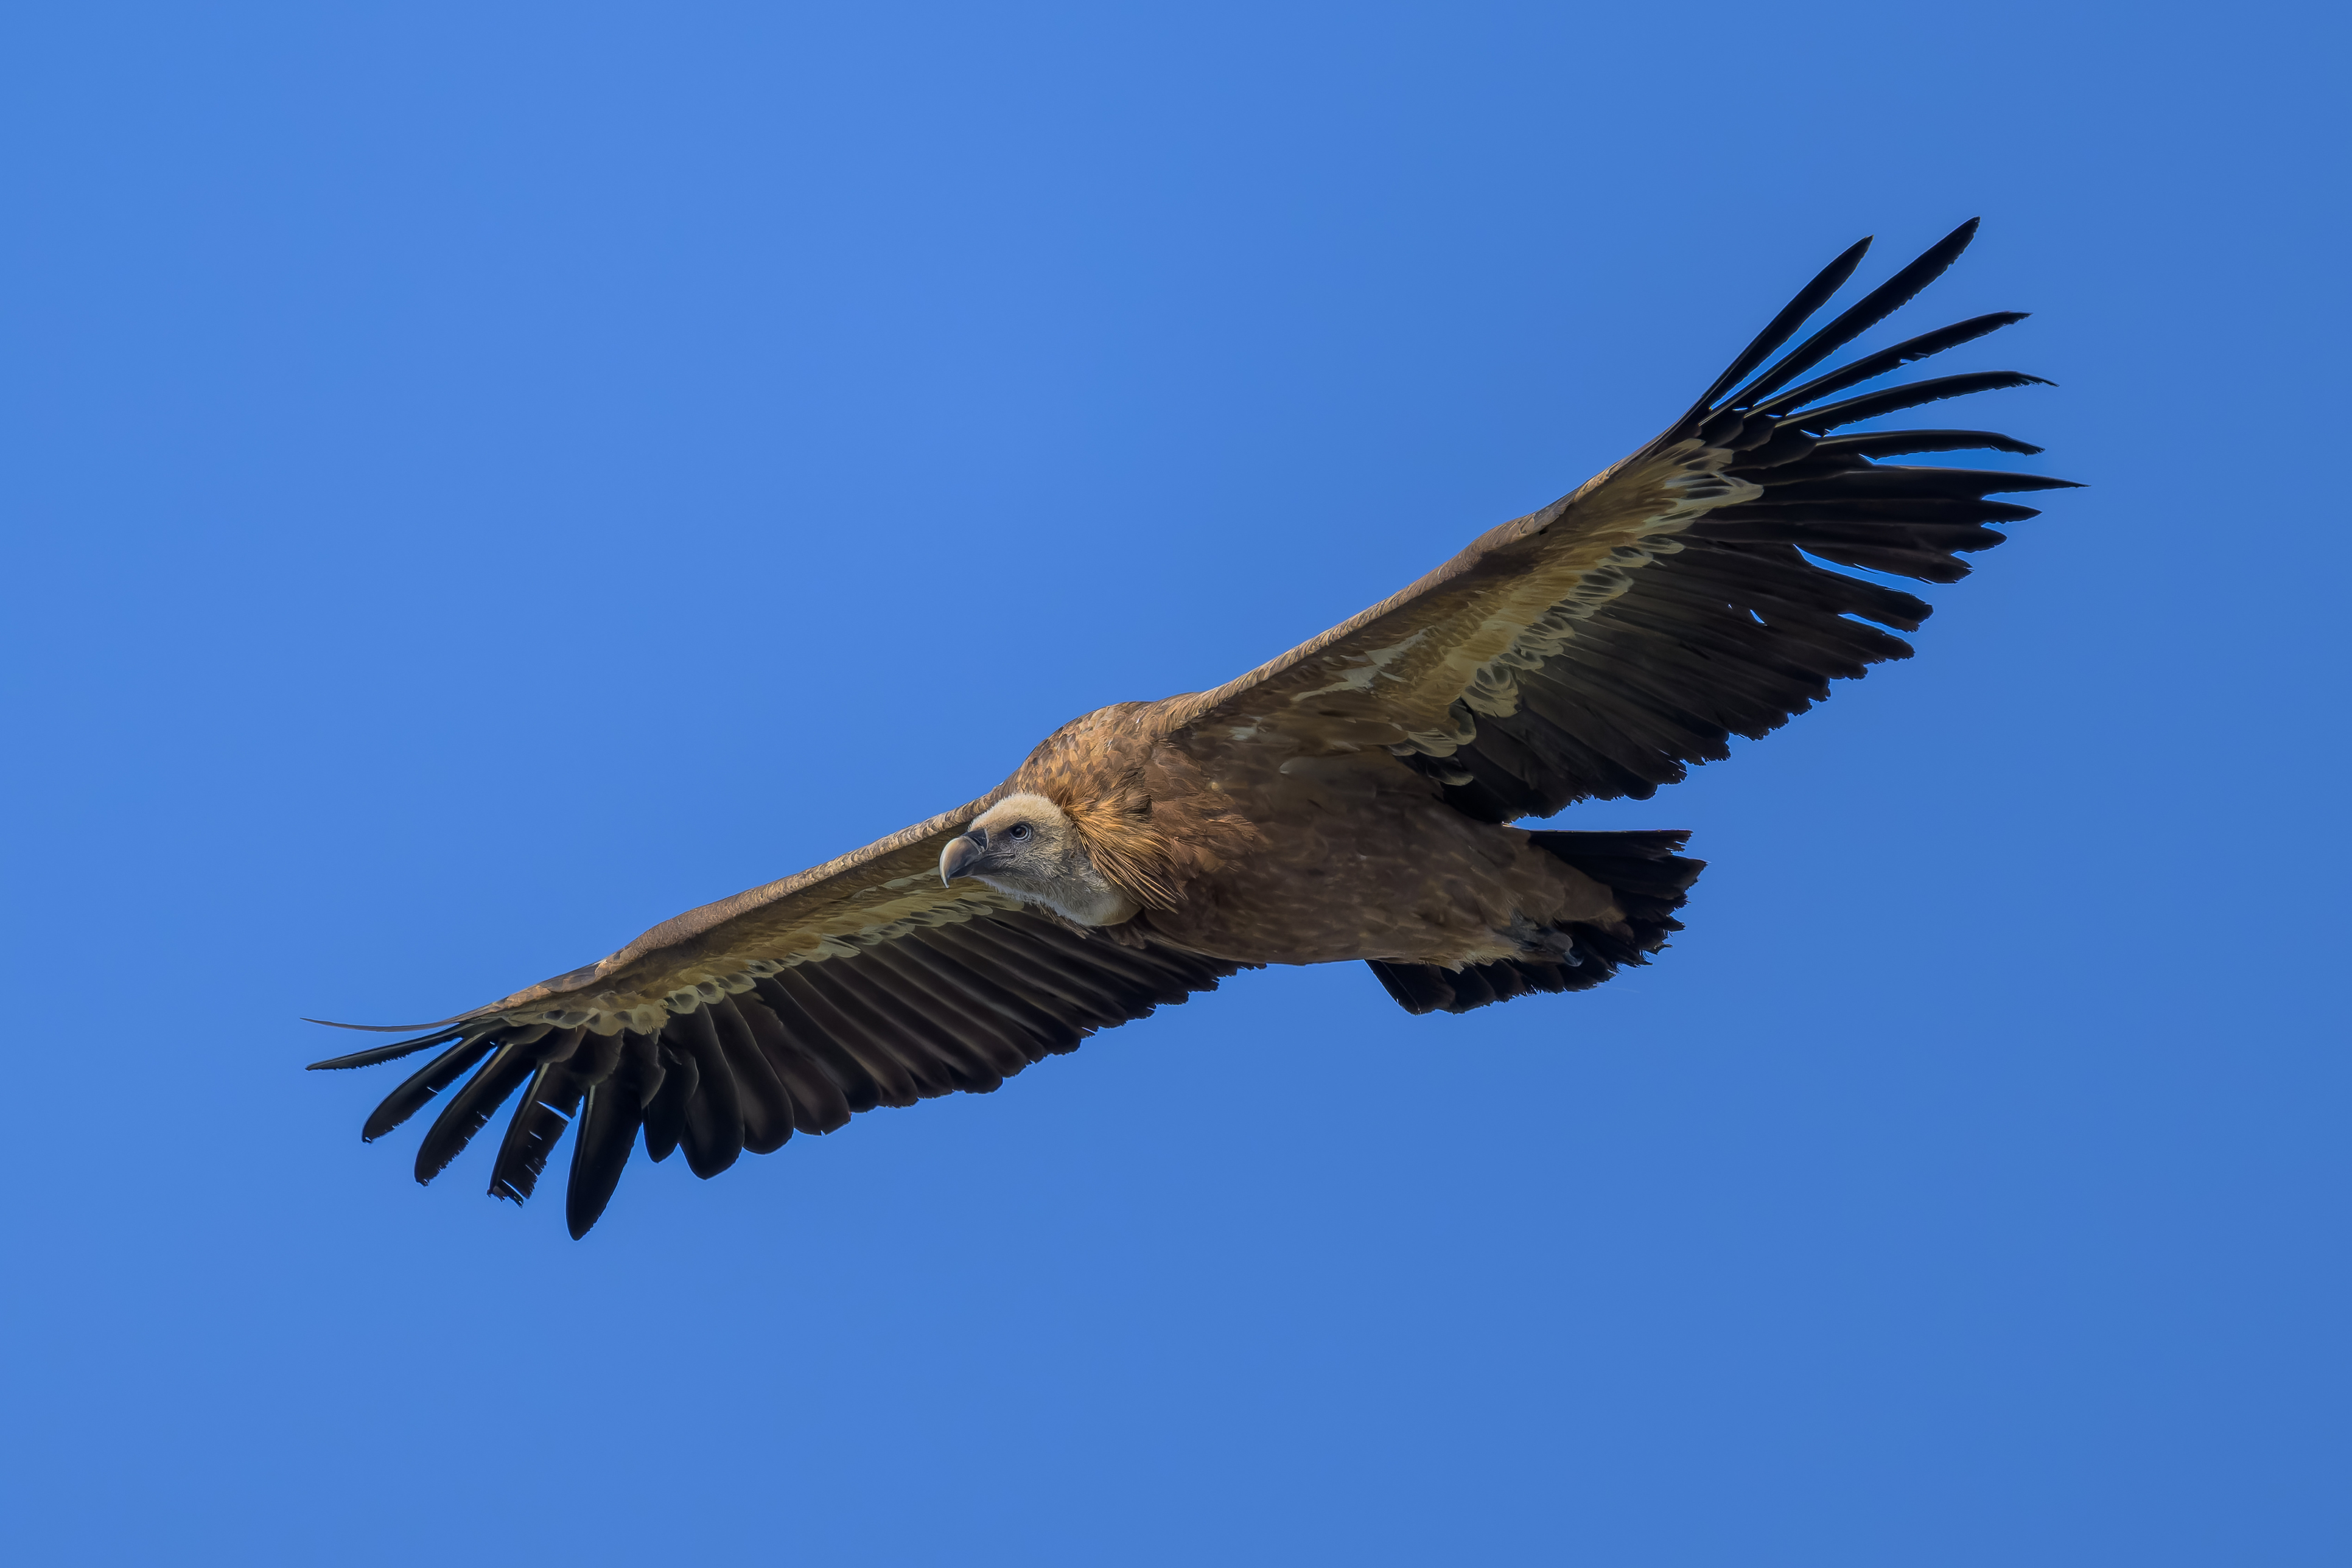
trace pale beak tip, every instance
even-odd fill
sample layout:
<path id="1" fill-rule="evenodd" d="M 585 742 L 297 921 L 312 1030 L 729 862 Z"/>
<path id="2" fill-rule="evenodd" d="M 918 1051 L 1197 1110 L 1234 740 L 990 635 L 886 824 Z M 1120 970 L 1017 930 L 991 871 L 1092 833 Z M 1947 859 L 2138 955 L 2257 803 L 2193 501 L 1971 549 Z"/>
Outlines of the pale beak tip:
<path id="1" fill-rule="evenodd" d="M 940 859 L 940 872 L 943 887 L 949 885 L 959 876 L 967 874 L 966 868 L 982 854 L 982 847 L 967 835 L 950 841 L 944 848 Z"/>

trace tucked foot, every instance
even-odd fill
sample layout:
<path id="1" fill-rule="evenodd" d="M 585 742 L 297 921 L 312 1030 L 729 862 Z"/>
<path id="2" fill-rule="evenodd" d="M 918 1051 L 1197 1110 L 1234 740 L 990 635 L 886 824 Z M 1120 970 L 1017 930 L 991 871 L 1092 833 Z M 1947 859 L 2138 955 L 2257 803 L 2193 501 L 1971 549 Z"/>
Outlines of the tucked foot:
<path id="1" fill-rule="evenodd" d="M 1540 926 L 1522 916 L 1515 920 L 1508 932 L 1528 957 L 1554 961 L 1569 967 L 1580 967 L 1583 962 L 1583 956 L 1573 939 L 1567 931 L 1554 928 Z"/>

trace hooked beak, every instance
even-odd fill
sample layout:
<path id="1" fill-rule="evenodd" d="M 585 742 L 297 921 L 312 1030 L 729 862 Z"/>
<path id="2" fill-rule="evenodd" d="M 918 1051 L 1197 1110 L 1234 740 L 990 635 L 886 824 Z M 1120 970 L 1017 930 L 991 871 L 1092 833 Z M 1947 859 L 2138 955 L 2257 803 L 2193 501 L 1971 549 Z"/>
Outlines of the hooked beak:
<path id="1" fill-rule="evenodd" d="M 940 874 L 943 886 L 950 884 L 957 877 L 970 874 L 969 868 L 984 855 L 986 848 L 986 837 L 983 830 L 975 829 L 950 841 L 943 850 L 940 859 Z"/>

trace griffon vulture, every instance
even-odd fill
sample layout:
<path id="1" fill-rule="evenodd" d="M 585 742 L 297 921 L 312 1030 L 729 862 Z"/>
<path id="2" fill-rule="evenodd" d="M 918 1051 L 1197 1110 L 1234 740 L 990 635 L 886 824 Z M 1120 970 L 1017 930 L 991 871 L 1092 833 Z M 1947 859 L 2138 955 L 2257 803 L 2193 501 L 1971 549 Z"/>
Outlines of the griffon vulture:
<path id="1" fill-rule="evenodd" d="M 1856 386 L 2021 319 L 1986 314 L 1809 374 L 1938 277 L 1969 242 L 1972 220 L 1774 361 L 1863 259 L 1865 239 L 1817 275 L 1662 436 L 1557 502 L 1496 528 L 1391 598 L 1214 690 L 1107 707 L 1064 725 L 989 795 L 821 866 L 679 915 L 605 958 L 431 1026 L 420 1037 L 314 1065 L 358 1068 L 445 1047 L 383 1101 L 362 1129 L 373 1141 L 457 1086 L 421 1141 L 415 1176 L 435 1177 L 520 1089 L 490 1177 L 494 1195 L 526 1199 L 567 1126 L 574 1131 L 566 1210 L 575 1237 L 599 1218 L 639 1137 L 655 1162 L 680 1149 L 698 1177 L 879 1106 L 996 1087 L 1031 1063 L 1255 966 L 1359 961 L 1412 1014 L 1594 987 L 1664 946 L 1702 862 L 1681 857 L 1685 833 L 1532 831 L 1509 825 L 1585 799 L 1648 796 L 1741 736 L 1761 737 L 1874 662 L 1903 658 L 1930 606 L 1876 574 L 1948 584 L 2032 509 L 1985 498 L 2065 484 L 2042 476 L 1881 460 L 1969 449 L 2038 453 L 2013 437 L 1965 428 L 1832 433 L 1935 401 L 2038 382 L 2012 371 L 1953 374 L 1846 396 Z"/>

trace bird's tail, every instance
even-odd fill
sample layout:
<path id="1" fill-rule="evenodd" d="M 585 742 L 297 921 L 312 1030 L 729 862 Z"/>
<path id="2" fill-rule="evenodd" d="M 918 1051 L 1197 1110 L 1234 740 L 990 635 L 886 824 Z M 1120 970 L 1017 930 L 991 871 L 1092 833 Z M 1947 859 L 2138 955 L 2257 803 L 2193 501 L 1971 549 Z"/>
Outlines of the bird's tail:
<path id="1" fill-rule="evenodd" d="M 1580 921 L 1559 928 L 1559 956 L 1516 958 L 1450 971 L 1439 966 L 1370 961 L 1369 965 L 1393 998 L 1410 1013 L 1462 1012 L 1525 994 L 1587 990 L 1613 977 L 1621 966 L 1644 963 L 1683 924 L 1674 917 L 1706 863 L 1678 855 L 1690 836 L 1684 830 L 1643 830 L 1618 832 L 1538 831 L 1528 835 L 1533 844 L 1610 889 L 1627 920 L 1614 930 Z"/>

